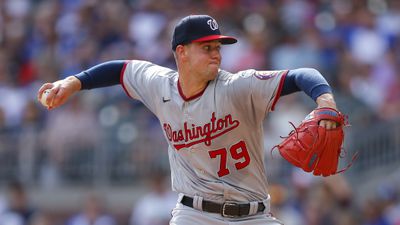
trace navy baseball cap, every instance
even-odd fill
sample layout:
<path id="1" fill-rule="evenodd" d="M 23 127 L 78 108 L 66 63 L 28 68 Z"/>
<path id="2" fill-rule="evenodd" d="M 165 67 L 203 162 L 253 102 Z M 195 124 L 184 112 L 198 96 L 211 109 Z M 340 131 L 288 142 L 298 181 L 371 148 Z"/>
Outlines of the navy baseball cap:
<path id="1" fill-rule="evenodd" d="M 175 52 L 177 46 L 182 44 L 186 44 L 194 42 L 199 42 L 216 40 L 220 40 L 222 44 L 233 44 L 237 42 L 237 39 L 233 37 L 221 35 L 218 25 L 215 19 L 210 16 L 206 15 L 190 15 L 180 20 L 178 24 L 176 25 L 173 33 L 172 44 L 172 48 Z"/>

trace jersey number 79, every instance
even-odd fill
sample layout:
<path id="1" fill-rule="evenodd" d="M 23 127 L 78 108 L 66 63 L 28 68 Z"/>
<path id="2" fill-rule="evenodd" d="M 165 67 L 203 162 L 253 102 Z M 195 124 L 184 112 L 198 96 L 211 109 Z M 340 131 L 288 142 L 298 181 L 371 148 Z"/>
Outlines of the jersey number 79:
<path id="1" fill-rule="evenodd" d="M 230 171 L 227 166 L 227 161 L 228 153 L 230 153 L 230 155 L 233 159 L 237 161 L 234 165 L 235 165 L 236 169 L 239 170 L 244 168 L 249 165 L 250 161 L 250 157 L 245 143 L 244 141 L 240 141 L 237 143 L 232 145 L 229 149 L 225 148 L 214 150 L 209 151 L 209 154 L 211 158 L 216 158 L 218 157 L 220 161 L 220 167 L 218 172 L 217 173 L 219 177 L 225 176 L 226 175 L 230 173 Z"/>

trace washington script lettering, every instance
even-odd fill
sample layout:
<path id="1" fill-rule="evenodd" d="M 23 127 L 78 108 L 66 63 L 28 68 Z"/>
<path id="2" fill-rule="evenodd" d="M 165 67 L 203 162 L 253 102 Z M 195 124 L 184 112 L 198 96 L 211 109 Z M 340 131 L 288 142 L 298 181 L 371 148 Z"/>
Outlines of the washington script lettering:
<path id="1" fill-rule="evenodd" d="M 186 121 L 184 124 L 184 128 L 180 130 L 172 130 L 171 125 L 167 123 L 163 123 L 163 128 L 169 141 L 173 142 L 173 145 L 177 151 L 178 150 L 195 145 L 201 143 L 205 142 L 205 145 L 210 146 L 212 139 L 216 138 L 234 129 L 239 126 L 240 122 L 237 120 L 233 120 L 232 116 L 229 114 L 222 118 L 217 119 L 215 116 L 215 112 L 213 112 L 209 123 L 207 123 L 201 126 L 202 125 L 191 124 L 190 126 Z"/>

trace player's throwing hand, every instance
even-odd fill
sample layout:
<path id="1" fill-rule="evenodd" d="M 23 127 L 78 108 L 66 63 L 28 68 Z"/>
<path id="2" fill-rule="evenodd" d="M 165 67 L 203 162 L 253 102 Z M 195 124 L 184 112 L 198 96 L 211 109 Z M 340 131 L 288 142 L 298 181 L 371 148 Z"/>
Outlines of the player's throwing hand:
<path id="1" fill-rule="evenodd" d="M 71 96 L 75 93 L 79 91 L 81 88 L 81 82 L 75 77 L 73 75 L 62 80 L 57 81 L 53 83 L 46 83 L 42 85 L 38 92 L 38 93 L 37 97 L 40 102 L 49 109 L 52 109 L 60 106 L 66 102 L 69 98 Z M 49 94 L 48 92 L 45 102 L 42 102 L 42 97 L 43 93 L 45 90 L 49 90 Z"/>

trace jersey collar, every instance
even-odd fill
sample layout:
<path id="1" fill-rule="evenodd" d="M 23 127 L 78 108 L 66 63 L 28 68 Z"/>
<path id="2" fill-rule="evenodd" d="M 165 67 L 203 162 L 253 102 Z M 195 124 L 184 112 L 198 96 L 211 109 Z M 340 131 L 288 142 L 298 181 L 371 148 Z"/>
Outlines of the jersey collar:
<path id="1" fill-rule="evenodd" d="M 188 97 L 184 95 L 180 84 L 179 80 L 178 78 L 177 85 L 178 91 L 182 99 L 187 102 L 188 101 L 190 101 L 199 97 L 204 93 L 210 82 L 210 80 L 204 88 L 203 90 L 196 94 L 192 96 Z"/>

